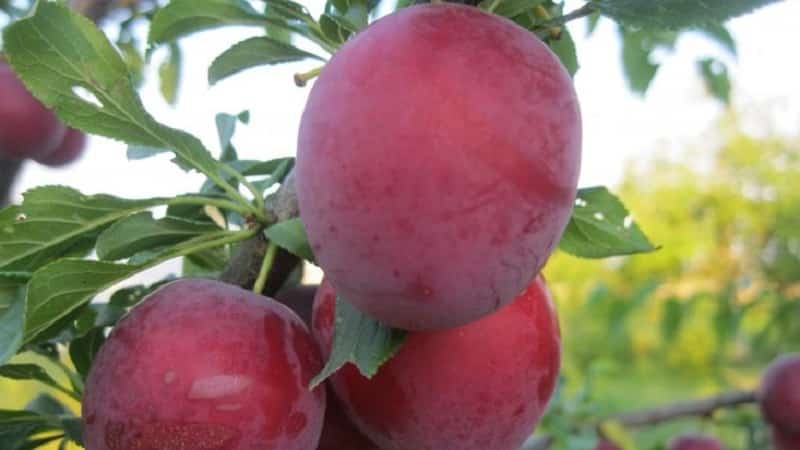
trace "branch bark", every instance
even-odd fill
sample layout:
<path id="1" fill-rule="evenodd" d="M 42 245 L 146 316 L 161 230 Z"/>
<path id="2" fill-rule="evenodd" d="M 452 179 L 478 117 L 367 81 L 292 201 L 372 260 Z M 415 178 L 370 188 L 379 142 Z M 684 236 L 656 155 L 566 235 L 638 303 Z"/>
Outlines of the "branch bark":
<path id="1" fill-rule="evenodd" d="M 17 175 L 22 165 L 22 161 L 0 159 L 0 208 L 1 208 L 11 203 L 11 195 L 14 182 Z"/>
<path id="2" fill-rule="evenodd" d="M 717 409 L 732 408 L 757 402 L 758 397 L 756 391 L 733 391 L 697 400 L 679 402 L 649 409 L 624 413 L 609 417 L 604 421 L 615 421 L 625 426 L 634 428 L 661 423 L 684 417 L 697 416 L 711 416 Z M 554 438 L 548 435 L 534 437 L 526 443 L 520 450 L 546 450 L 553 444 Z"/>

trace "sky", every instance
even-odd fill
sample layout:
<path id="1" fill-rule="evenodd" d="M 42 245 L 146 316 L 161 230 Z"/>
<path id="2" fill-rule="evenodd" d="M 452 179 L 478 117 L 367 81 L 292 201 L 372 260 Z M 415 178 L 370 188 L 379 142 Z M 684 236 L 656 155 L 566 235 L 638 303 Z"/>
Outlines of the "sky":
<path id="1" fill-rule="evenodd" d="M 644 158 L 656 151 L 674 151 L 690 146 L 712 146 L 714 125 L 725 111 L 725 107 L 707 94 L 695 66 L 698 56 L 715 56 L 730 64 L 734 88 L 734 108 L 753 120 L 746 121 L 756 131 L 771 130 L 796 136 L 800 123 L 800 63 L 796 57 L 800 34 L 796 21 L 800 14 L 800 1 L 793 0 L 778 3 L 728 22 L 738 45 L 738 55 L 735 59 L 718 45 L 699 35 L 690 34 L 680 38 L 674 51 L 658 56 L 663 63 L 646 97 L 636 95 L 627 90 L 620 60 L 620 43 L 614 24 L 604 19 L 593 35 L 587 39 L 584 20 L 570 23 L 581 66 L 574 80 L 582 110 L 583 128 L 583 157 L 580 186 L 613 185 L 619 181 L 627 160 Z M 265 160 L 294 154 L 298 125 L 309 87 L 299 88 L 293 84 L 293 73 L 314 68 L 314 62 L 251 69 L 210 87 L 206 81 L 206 69 L 215 56 L 240 39 L 259 34 L 258 29 L 228 28 L 193 35 L 180 41 L 184 52 L 184 72 L 177 106 L 169 106 L 159 95 L 154 68 L 150 71 L 142 95 L 145 106 L 158 120 L 198 135 L 213 152 L 218 148 L 214 120 L 216 112 L 238 113 L 243 110 L 251 111 L 251 125 L 239 128 L 234 140 L 242 158 Z M 48 184 L 68 184 L 88 194 L 107 193 L 132 198 L 172 195 L 195 190 L 202 181 L 199 175 L 184 173 L 166 161 L 166 156 L 140 161 L 127 161 L 124 144 L 99 137 L 92 137 L 88 151 L 80 161 L 63 169 L 52 169 L 32 163 L 26 165 L 15 187 L 17 199 L 27 188 Z M 316 0 L 310 6 L 312 12 L 319 12 L 323 4 Z M 567 1 L 566 11 L 581 5 L 581 1 Z M 164 54 L 156 52 L 155 60 Z"/>

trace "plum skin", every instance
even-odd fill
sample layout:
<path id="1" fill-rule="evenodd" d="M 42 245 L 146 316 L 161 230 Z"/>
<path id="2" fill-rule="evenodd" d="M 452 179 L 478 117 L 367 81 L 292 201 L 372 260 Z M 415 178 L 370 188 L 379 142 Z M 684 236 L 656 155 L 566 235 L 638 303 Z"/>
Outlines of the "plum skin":
<path id="1" fill-rule="evenodd" d="M 66 128 L 57 118 L 53 112 L 49 110 L 32 95 L 7 64 L 0 62 L 0 125 L 0 158 L 19 160 L 37 157 L 53 150 L 60 143 L 66 132 Z"/>
<path id="2" fill-rule="evenodd" d="M 85 134 L 79 130 L 68 128 L 62 140 L 55 149 L 40 156 L 35 157 L 36 161 L 42 164 L 53 167 L 62 167 L 77 160 L 82 154 L 85 149 L 87 139 Z"/>
<path id="3" fill-rule="evenodd" d="M 568 221 L 575 197 L 580 163 L 581 128 L 579 107 L 571 80 L 555 55 L 534 35 L 510 21 L 470 7 L 452 4 L 429 4 L 406 8 L 379 20 L 346 43 L 329 62 L 314 85 L 301 120 L 297 160 L 297 183 L 300 212 L 317 260 L 338 293 L 360 309 L 394 327 L 412 330 L 437 329 L 465 324 L 491 313 L 512 300 L 536 275 L 556 245 Z"/>
<path id="4" fill-rule="evenodd" d="M 206 280 L 180 280 L 164 286 L 153 293 L 120 321 L 98 353 L 88 376 L 83 404 L 84 439 L 87 450 L 305 450 L 316 447 L 321 430 L 325 405 L 324 389 L 307 390 L 308 381 L 322 368 L 319 351 L 308 329 L 294 313 L 272 300 L 221 282 Z"/>
<path id="5" fill-rule="evenodd" d="M 771 427 L 772 442 L 774 450 L 795 450 L 800 449 L 800 434 L 794 434 L 785 432 L 775 427 Z"/>
<path id="6" fill-rule="evenodd" d="M 553 392 L 560 366 L 560 333 L 555 313 L 543 279 L 537 278 L 513 302 L 481 320 L 459 327 L 444 330 L 410 332 L 397 354 L 384 365 L 372 379 L 364 378 L 352 364 L 345 365 L 329 379 L 330 385 L 356 425 L 370 440 L 385 450 L 516 450 L 533 431 Z M 325 357 L 330 352 L 335 314 L 335 293 L 331 285 L 324 280 L 315 299 L 312 329 Z"/>
<path id="7" fill-rule="evenodd" d="M 714 437 L 699 435 L 684 435 L 673 439 L 668 447 L 668 450 L 725 450 L 724 446 Z"/>
<path id="8" fill-rule="evenodd" d="M 781 357 L 769 365 L 763 375 L 759 395 L 759 402 L 764 420 L 783 432 L 790 434 L 800 434 L 800 354 L 789 354 Z"/>
<path id="9" fill-rule="evenodd" d="M 617 445 L 607 440 L 603 439 L 602 439 L 600 440 L 599 440 L 597 445 L 594 450 L 621 450 Z"/>

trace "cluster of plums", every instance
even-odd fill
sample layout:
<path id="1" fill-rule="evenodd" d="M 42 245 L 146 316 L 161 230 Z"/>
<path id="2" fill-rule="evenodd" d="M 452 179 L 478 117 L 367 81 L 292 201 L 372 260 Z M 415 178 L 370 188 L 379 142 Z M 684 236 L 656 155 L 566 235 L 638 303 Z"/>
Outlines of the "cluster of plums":
<path id="1" fill-rule="evenodd" d="M 16 161 L 28 159 L 32 159 L 42 164 L 54 167 L 60 167 L 77 159 L 83 151 L 86 144 L 86 136 L 81 131 L 66 127 L 54 114 L 35 98 L 31 94 L 8 65 L 0 60 L 0 159 Z"/>
<path id="2" fill-rule="evenodd" d="M 87 381 L 83 409 L 85 444 L 88 450 L 516 450 L 533 431 L 552 395 L 560 367 L 560 332 L 550 296 L 539 272 L 567 224 L 575 197 L 579 166 L 581 129 L 577 99 L 568 74 L 548 48 L 531 33 L 507 20 L 464 5 L 426 4 L 407 8 L 381 19 L 347 42 L 326 66 L 312 90 L 300 126 L 296 180 L 300 212 L 316 257 L 327 278 L 316 291 L 312 309 L 309 291 L 299 302 L 280 294 L 277 301 L 216 281 L 190 279 L 173 282 L 154 292 L 118 323 L 97 355 Z M 307 387 L 331 351 L 338 297 L 387 325 L 409 330 L 402 348 L 369 380 L 349 363 L 313 391 Z"/>

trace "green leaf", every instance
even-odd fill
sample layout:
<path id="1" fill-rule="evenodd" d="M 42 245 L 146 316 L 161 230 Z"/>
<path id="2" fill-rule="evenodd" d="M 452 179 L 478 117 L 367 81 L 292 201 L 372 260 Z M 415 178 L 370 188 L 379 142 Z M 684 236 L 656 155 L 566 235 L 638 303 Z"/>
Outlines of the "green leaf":
<path id="1" fill-rule="evenodd" d="M 248 38 L 234 45 L 218 56 L 209 67 L 208 76 L 209 83 L 213 84 L 227 77 L 247 69 L 263 65 L 270 65 L 312 59 L 324 61 L 321 57 L 297 48 L 291 45 L 266 36 Z"/>
<path id="2" fill-rule="evenodd" d="M 535 7 L 544 3 L 544 0 L 483 0 L 479 5 L 479 7 L 498 15 L 511 18 L 532 10 Z"/>
<path id="3" fill-rule="evenodd" d="M 85 335 L 70 342 L 69 349 L 70 357 L 76 370 L 85 381 L 93 360 L 105 340 L 104 328 L 96 328 Z"/>
<path id="4" fill-rule="evenodd" d="M 735 40 L 729 31 L 724 25 L 717 23 L 711 23 L 696 30 L 696 31 L 709 37 L 718 43 L 733 56 L 736 56 L 738 52 Z"/>
<path id="5" fill-rule="evenodd" d="M 126 64 L 102 32 L 89 20 L 59 3 L 38 2 L 33 14 L 8 26 L 3 33 L 5 54 L 9 63 L 30 91 L 46 105 L 55 110 L 60 120 L 71 126 L 87 132 L 125 141 L 130 144 L 169 149 L 175 153 L 179 164 L 199 170 L 223 187 L 232 199 L 247 202 L 241 195 L 219 177 L 219 164 L 196 137 L 182 131 L 164 126 L 151 117 L 144 108 L 133 86 Z M 196 6 L 207 2 L 190 2 Z"/>
<path id="6" fill-rule="evenodd" d="M 65 432 L 67 437 L 71 440 L 79 445 L 83 446 L 82 433 L 83 425 L 81 417 L 61 417 L 61 427 Z"/>
<path id="7" fill-rule="evenodd" d="M 726 65 L 717 59 L 711 58 L 706 58 L 696 62 L 700 71 L 706 86 L 711 95 L 727 105 L 730 104 L 730 99 L 731 85 Z"/>
<path id="8" fill-rule="evenodd" d="M 17 380 L 35 380 L 43 383 L 48 386 L 55 387 L 60 389 L 60 386 L 44 369 L 37 365 L 33 364 L 7 364 L 0 367 L 0 377 L 2 377 Z"/>
<path id="9" fill-rule="evenodd" d="M 559 39 L 554 39 L 549 41 L 548 44 L 550 48 L 558 57 L 570 75 L 570 76 L 574 76 L 579 67 L 576 51 L 575 43 L 569 31 L 565 28 L 563 28 Z"/>
<path id="10" fill-rule="evenodd" d="M 195 32 L 231 25 L 251 25 L 264 26 L 266 17 L 257 11 L 247 2 L 243 0 L 173 0 L 165 6 L 159 9 L 152 19 L 148 39 L 149 43 L 161 43 L 170 42 Z"/>
<path id="11" fill-rule="evenodd" d="M 337 296 L 336 300 L 335 325 L 331 354 L 325 366 L 320 373 L 311 380 L 310 387 L 313 388 L 317 386 L 347 363 L 353 363 L 364 376 L 370 378 L 376 374 L 381 365 L 390 359 L 399 350 L 405 339 L 406 331 L 391 328 L 362 313 L 345 300 Z"/>
<path id="12" fill-rule="evenodd" d="M 346 24 L 345 28 L 354 32 L 362 29 L 368 26 L 370 6 L 366 0 L 329 0 L 325 6 L 325 12 L 330 15 L 340 20 Z"/>
<path id="13" fill-rule="evenodd" d="M 313 263 L 315 260 L 312 249 L 311 249 L 305 229 L 302 222 L 299 218 L 295 218 L 279 222 L 267 228 L 264 233 L 268 240 L 280 247 L 301 258 Z"/>
<path id="14" fill-rule="evenodd" d="M 43 331 L 74 310 L 90 301 L 96 293 L 110 287 L 141 269 L 137 266 L 97 261 L 74 259 L 62 259 L 46 266 L 35 273 L 29 285 L 27 300 L 27 309 L 24 342 L 31 342 Z"/>
<path id="15" fill-rule="evenodd" d="M 683 304 L 678 299 L 670 298 L 664 304 L 661 323 L 662 336 L 665 342 L 672 342 L 680 327 L 683 319 L 684 311 Z"/>
<path id="16" fill-rule="evenodd" d="M 356 27 L 340 17 L 326 13 L 320 16 L 319 22 L 323 35 L 330 41 L 338 46 L 346 42 L 349 37 L 353 32 L 357 31 L 357 27 Z"/>
<path id="17" fill-rule="evenodd" d="M 25 282 L 12 278 L 0 274 L 0 364 L 4 364 L 18 351 L 22 344 L 22 340 L 24 329 L 25 305 Z"/>
<path id="18" fill-rule="evenodd" d="M 98 258 L 110 261 L 124 259 L 142 251 L 168 246 L 182 242 L 203 234 L 217 232 L 220 228 L 207 222 L 197 222 L 171 217 L 166 217 L 158 220 L 154 219 L 152 213 L 148 211 L 134 214 L 116 222 L 102 233 L 97 240 L 96 249 Z"/>
<path id="19" fill-rule="evenodd" d="M 54 260 L 77 251 L 91 248 L 98 234 L 110 224 L 134 212 L 164 203 L 165 199 L 127 200 L 107 195 L 86 196 L 71 188 L 56 186 L 34 188 L 26 192 L 21 206 L 9 210 L 10 214 L 0 214 L 0 270 L 6 271 L 15 270 L 33 271 Z"/>
<path id="20" fill-rule="evenodd" d="M 632 32 L 626 31 L 622 33 L 622 59 L 624 72 L 630 89 L 639 94 L 644 94 L 655 76 L 659 66 L 650 60 L 650 54 L 653 48 L 646 40 L 647 36 L 645 32 Z"/>
<path id="21" fill-rule="evenodd" d="M 182 66 L 182 54 L 179 46 L 175 43 L 171 43 L 168 47 L 168 56 L 161 64 L 158 69 L 160 85 L 159 86 L 162 97 L 170 104 L 174 106 L 177 101 L 177 95 Z"/>
<path id="22" fill-rule="evenodd" d="M 674 29 L 701 25 L 716 22 L 722 22 L 726 20 L 752 11 L 762 6 L 777 2 L 777 0 L 660 0 L 595 0 L 592 4 L 596 10 L 620 22 L 645 28 L 659 28 Z"/>
<path id="23" fill-rule="evenodd" d="M 47 444 L 59 439 L 60 439 L 64 436 L 59 434 L 58 435 L 48 436 L 47 437 L 31 439 L 26 441 L 19 446 L 14 449 L 16 450 L 34 450 L 43 447 Z M 2 441 L 1 437 L 0 441 Z"/>
<path id="24" fill-rule="evenodd" d="M 561 249 L 576 256 L 588 258 L 603 258 L 613 256 L 649 252 L 656 250 L 629 214 L 622 202 L 604 187 L 593 187 L 579 190 L 571 218 L 562 237 L 559 245 Z"/>
<path id="25" fill-rule="evenodd" d="M 67 408 L 67 407 L 58 400 L 49 394 L 45 393 L 40 393 L 25 406 L 25 410 L 45 415 L 55 416 L 72 414 Z"/>
<path id="26" fill-rule="evenodd" d="M 2 443 L 4 449 L 17 449 L 24 445 L 29 436 L 43 432 L 57 430 L 61 427 L 53 418 L 28 411 L 8 410 L 0 410 L 0 443 Z"/>
<path id="27" fill-rule="evenodd" d="M 34 273 L 28 287 L 26 325 L 23 343 L 33 342 L 43 332 L 78 308 L 86 304 L 98 293 L 129 277 L 134 274 L 152 267 L 164 261 L 245 240 L 255 235 L 257 229 L 237 231 L 221 231 L 201 235 L 189 240 L 176 244 L 161 251 L 146 252 L 138 256 L 138 264 L 116 264 L 107 262 L 77 259 L 62 259 L 48 265 Z"/>

